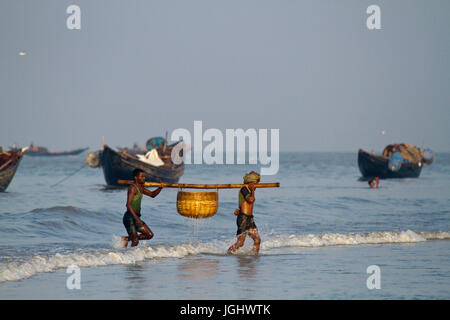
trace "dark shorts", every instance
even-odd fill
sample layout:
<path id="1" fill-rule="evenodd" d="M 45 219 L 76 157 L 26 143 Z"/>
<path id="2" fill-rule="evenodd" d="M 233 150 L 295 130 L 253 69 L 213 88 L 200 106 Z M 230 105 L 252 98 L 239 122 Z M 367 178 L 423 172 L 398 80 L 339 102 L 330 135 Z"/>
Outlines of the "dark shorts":
<path id="1" fill-rule="evenodd" d="M 237 217 L 237 228 L 238 226 L 237 233 L 235 234 L 239 235 L 243 233 L 248 231 L 250 229 L 257 229 L 257 227 L 254 221 L 253 215 L 246 215 L 242 213 L 239 213 Z"/>
<path id="2" fill-rule="evenodd" d="M 128 210 L 124 215 L 123 218 L 123 223 L 127 231 L 128 235 L 131 235 L 134 231 L 141 232 L 143 231 L 144 227 L 145 226 L 138 227 L 137 227 L 135 218 L 133 216 Z M 144 224 L 145 225 L 145 222 L 141 220 Z"/>

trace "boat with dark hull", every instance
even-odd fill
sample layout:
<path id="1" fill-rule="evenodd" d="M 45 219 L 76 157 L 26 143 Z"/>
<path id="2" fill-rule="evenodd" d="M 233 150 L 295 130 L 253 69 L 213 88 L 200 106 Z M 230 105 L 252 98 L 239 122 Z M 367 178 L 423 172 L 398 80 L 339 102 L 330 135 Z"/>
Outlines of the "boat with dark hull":
<path id="1" fill-rule="evenodd" d="M 60 151 L 49 151 L 47 148 L 43 147 L 36 146 L 30 145 L 30 146 L 27 151 L 24 152 L 24 155 L 31 156 L 64 156 L 77 155 L 89 149 L 88 147 L 84 148 L 80 148 L 72 150 Z"/>
<path id="2" fill-rule="evenodd" d="M 101 166 L 103 171 L 106 183 L 111 186 L 120 186 L 117 182 L 119 180 L 133 180 L 132 173 L 134 169 L 140 169 L 144 171 L 146 177 L 146 181 L 151 182 L 156 182 L 177 183 L 184 172 L 184 163 L 179 164 L 177 165 L 172 162 L 170 155 L 172 150 L 181 141 L 169 146 L 164 147 L 164 153 L 160 153 L 163 164 L 159 166 L 152 165 L 141 160 L 135 155 L 126 152 L 118 152 L 114 150 L 107 145 L 104 145 L 103 150 L 98 152 L 98 160 L 93 161 L 88 159 L 91 155 L 94 158 L 95 153 L 91 152 L 86 158 L 86 162 L 92 167 Z"/>
<path id="3" fill-rule="evenodd" d="M 419 177 L 423 166 L 422 162 L 414 163 L 409 162 L 403 163 L 398 171 L 392 171 L 389 167 L 389 158 L 381 155 L 373 155 L 359 148 L 358 155 L 358 165 L 363 178 L 370 179 L 375 177 L 379 177 L 380 179 L 397 178 L 415 178 Z"/>
<path id="4" fill-rule="evenodd" d="M 12 180 L 16 172 L 23 157 L 23 155 L 21 151 L 16 152 L 11 150 L 11 151 L 0 153 L 0 192 L 4 192 L 7 188 Z"/>
<path id="5" fill-rule="evenodd" d="M 361 149 L 358 152 L 358 165 L 364 179 L 371 179 L 377 177 L 381 179 L 398 178 L 418 178 L 420 175 L 424 165 L 431 165 L 434 160 L 434 155 L 430 149 L 423 149 L 423 145 L 419 148 L 403 143 L 400 144 L 390 144 L 385 147 L 381 155 L 371 154 Z"/>

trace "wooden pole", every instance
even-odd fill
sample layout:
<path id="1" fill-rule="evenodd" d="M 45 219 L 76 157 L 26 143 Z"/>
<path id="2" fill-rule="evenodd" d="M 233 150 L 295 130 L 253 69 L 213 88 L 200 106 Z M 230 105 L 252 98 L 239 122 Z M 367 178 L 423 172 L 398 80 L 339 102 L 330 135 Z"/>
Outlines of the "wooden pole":
<path id="1" fill-rule="evenodd" d="M 248 184 L 173 184 L 163 183 L 145 182 L 143 186 L 150 187 L 176 188 L 204 189 L 225 189 L 240 188 L 244 186 L 248 186 Z M 280 183 L 278 182 L 276 183 L 261 183 L 255 184 L 255 188 L 271 188 L 280 187 Z M 134 184 L 134 181 L 124 180 L 118 180 L 118 184 L 123 185 L 129 185 Z"/>

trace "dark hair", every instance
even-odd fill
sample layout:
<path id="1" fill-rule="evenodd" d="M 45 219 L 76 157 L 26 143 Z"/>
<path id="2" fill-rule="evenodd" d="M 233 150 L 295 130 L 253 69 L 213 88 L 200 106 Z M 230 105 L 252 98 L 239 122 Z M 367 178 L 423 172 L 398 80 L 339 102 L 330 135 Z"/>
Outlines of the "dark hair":
<path id="1" fill-rule="evenodd" d="M 140 169 L 134 169 L 132 175 L 133 173 L 133 177 L 137 177 L 141 172 L 144 173 L 144 171 Z"/>

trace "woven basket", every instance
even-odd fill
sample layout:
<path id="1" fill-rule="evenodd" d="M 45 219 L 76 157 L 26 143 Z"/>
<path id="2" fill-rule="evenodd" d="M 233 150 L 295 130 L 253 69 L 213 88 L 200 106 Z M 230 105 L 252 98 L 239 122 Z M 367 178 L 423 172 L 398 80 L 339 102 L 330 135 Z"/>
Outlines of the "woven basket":
<path id="1" fill-rule="evenodd" d="M 180 215 L 191 218 L 205 218 L 210 217 L 216 214 L 218 207 L 218 192 L 189 192 L 179 191 L 177 195 L 177 210 Z"/>

